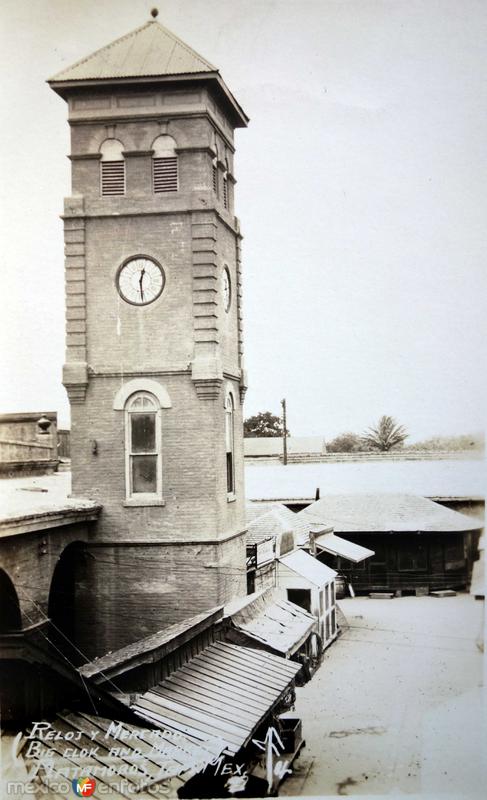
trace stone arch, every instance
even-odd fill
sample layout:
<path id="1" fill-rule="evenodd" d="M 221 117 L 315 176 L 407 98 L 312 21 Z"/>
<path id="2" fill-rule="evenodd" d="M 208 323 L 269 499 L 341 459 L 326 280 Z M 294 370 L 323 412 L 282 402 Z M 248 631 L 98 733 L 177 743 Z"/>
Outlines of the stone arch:
<path id="1" fill-rule="evenodd" d="M 123 410 L 128 399 L 131 395 L 137 392 L 147 392 L 154 395 L 157 399 L 161 408 L 171 408 L 172 406 L 169 394 L 163 385 L 153 379 L 139 378 L 127 382 L 122 385 L 116 394 L 114 399 L 113 406 L 114 410 Z"/>
<path id="2" fill-rule="evenodd" d="M 154 158 L 166 157 L 169 156 L 176 155 L 177 144 L 175 139 L 171 136 L 167 134 L 161 134 L 153 142 L 151 148 L 154 152 Z"/>
<path id="3" fill-rule="evenodd" d="M 53 572 L 49 589 L 48 606 L 48 615 L 50 623 L 50 639 L 55 645 L 72 663 L 79 664 L 84 660 L 76 648 L 76 644 L 78 636 L 79 614 L 82 603 L 79 596 L 78 587 L 83 571 L 85 559 L 83 543 L 76 541 L 66 546 L 59 558 Z"/>
<path id="4" fill-rule="evenodd" d="M 106 138 L 101 144 L 99 150 L 102 161 L 116 161 L 123 160 L 124 145 L 120 140 L 113 138 Z"/>
<path id="5" fill-rule="evenodd" d="M 2 569 L 0 569 L 0 634 L 5 634 L 21 630 L 22 625 L 19 599 L 13 583 L 8 574 Z"/>

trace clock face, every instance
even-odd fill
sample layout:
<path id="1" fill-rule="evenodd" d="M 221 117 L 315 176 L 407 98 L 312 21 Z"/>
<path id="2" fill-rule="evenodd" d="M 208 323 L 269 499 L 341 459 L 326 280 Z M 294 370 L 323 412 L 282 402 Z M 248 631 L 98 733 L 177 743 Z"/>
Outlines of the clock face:
<path id="1" fill-rule="evenodd" d="M 225 312 L 229 311 L 231 303 L 231 285 L 229 272 L 227 267 L 225 267 L 222 272 L 221 280 L 222 284 L 222 291 L 223 305 Z"/>
<path id="2" fill-rule="evenodd" d="M 161 266 L 153 260 L 144 256 L 136 256 L 123 263 L 118 272 L 116 281 L 118 290 L 122 298 L 127 302 L 134 305 L 147 305 L 159 297 L 164 287 L 165 281 L 164 273 Z"/>

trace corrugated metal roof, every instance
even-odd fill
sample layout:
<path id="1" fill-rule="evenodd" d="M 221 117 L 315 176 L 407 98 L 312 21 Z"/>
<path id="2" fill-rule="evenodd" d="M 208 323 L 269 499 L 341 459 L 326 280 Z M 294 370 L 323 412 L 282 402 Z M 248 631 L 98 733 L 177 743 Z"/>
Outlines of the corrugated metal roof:
<path id="1" fill-rule="evenodd" d="M 244 605 L 240 604 L 240 608 L 234 612 L 230 614 L 232 621 L 236 628 L 255 640 L 287 656 L 292 655 L 301 645 L 314 628 L 317 622 L 315 617 L 298 606 L 279 597 L 276 592 L 270 590 L 249 597 L 249 602 Z"/>
<path id="2" fill-rule="evenodd" d="M 182 735 L 177 737 L 162 732 L 81 713 L 66 712 L 58 715 L 50 725 L 49 730 L 60 736 L 59 740 L 34 735 L 29 741 L 40 741 L 42 749 L 40 759 L 32 758 L 33 763 L 40 760 L 37 780 L 55 796 L 61 778 L 88 776 L 95 778 L 98 785 L 94 797 L 129 798 L 136 796 L 146 800 L 158 795 L 155 785 L 169 782 L 172 789 L 171 796 L 188 780 L 221 754 L 224 748 L 224 743 L 213 738 L 203 742 Z M 97 748 L 94 752 L 82 757 L 71 752 L 75 750 Z M 124 752 L 118 755 L 110 754 L 111 748 L 123 748 Z M 45 769 L 51 761 L 53 770 Z"/>
<path id="3" fill-rule="evenodd" d="M 432 497 L 483 498 L 485 494 L 486 474 L 486 462 L 476 460 L 400 461 L 385 460 L 376 462 L 289 464 L 285 467 L 281 464 L 264 464 L 245 462 L 245 479 L 246 495 L 249 499 L 286 502 L 294 500 L 313 500 L 318 487 L 322 496 L 337 493 L 373 493 L 396 492 Z"/>
<path id="4" fill-rule="evenodd" d="M 279 562 L 296 573 L 305 578 L 310 582 L 319 587 L 324 586 L 336 577 L 336 572 L 302 550 L 296 550 L 288 554 L 279 558 Z"/>
<path id="5" fill-rule="evenodd" d="M 107 45 L 53 76 L 50 82 L 155 76 L 161 76 L 216 72 L 217 69 L 170 31 L 155 20 L 151 20 L 142 26 Z"/>
<path id="6" fill-rule="evenodd" d="M 392 494 L 347 494 L 327 495 L 300 512 L 299 516 L 317 523 L 331 525 L 336 532 L 414 532 L 418 531 L 431 532 L 445 532 L 477 530 L 482 526 L 478 520 L 447 508 L 421 496 L 390 493 Z"/>
<path id="7" fill-rule="evenodd" d="M 140 716 L 163 728 L 180 732 L 202 742 L 217 738 L 225 742 L 227 753 L 234 754 L 246 744 L 262 719 L 285 691 L 299 670 L 300 665 L 272 654 L 221 642 L 211 645 L 177 671 L 139 698 L 132 708 Z"/>
<path id="8" fill-rule="evenodd" d="M 332 533 L 326 533 L 315 538 L 315 544 L 317 548 L 331 554 L 343 557 L 354 563 L 358 563 L 374 555 L 374 551 L 357 544 L 348 541 Z"/>

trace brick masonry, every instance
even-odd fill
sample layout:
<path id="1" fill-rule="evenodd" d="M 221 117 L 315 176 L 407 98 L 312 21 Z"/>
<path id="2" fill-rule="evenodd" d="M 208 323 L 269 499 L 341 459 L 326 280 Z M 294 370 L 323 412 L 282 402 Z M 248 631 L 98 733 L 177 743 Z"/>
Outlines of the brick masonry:
<path id="1" fill-rule="evenodd" d="M 233 127 L 209 90 L 133 90 L 123 85 L 109 93 L 75 93 L 68 97 L 71 129 L 72 196 L 65 201 L 67 351 L 64 380 L 71 401 L 73 494 L 99 501 L 104 507 L 77 577 L 77 639 L 92 658 L 246 592 L 242 409 L 244 386 L 242 332 L 240 230 L 233 212 Z M 142 378 L 158 382 L 170 398 L 170 407 L 161 409 L 162 455 L 162 495 L 160 505 L 127 505 L 125 479 L 125 412 L 113 408 L 117 391 L 129 381 Z M 116 276 L 122 262 L 136 254 L 154 258 L 164 269 L 165 287 L 159 299 L 142 308 L 125 303 L 117 291 Z M 162 133 L 175 138 L 178 156 L 179 187 L 177 193 L 152 193 L 152 143 Z M 125 155 L 126 195 L 100 197 L 100 146 L 107 137 L 121 140 Z M 226 497 L 225 400 L 229 391 L 235 399 L 235 497 Z M 222 271 L 229 269 L 232 301 L 227 313 L 222 303 Z M 228 177 L 228 208 L 224 208 L 222 185 L 224 169 Z M 213 162 L 217 158 L 217 193 L 213 188 Z"/>

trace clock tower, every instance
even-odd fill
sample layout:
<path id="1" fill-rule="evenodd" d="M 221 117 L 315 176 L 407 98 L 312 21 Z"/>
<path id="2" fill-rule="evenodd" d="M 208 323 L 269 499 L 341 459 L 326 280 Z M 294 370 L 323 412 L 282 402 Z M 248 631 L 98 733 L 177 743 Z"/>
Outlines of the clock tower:
<path id="1" fill-rule="evenodd" d="M 104 510 L 76 568 L 75 636 L 77 645 L 91 657 L 120 647 L 246 592 L 242 409 L 245 384 L 242 355 L 240 229 L 234 213 L 234 130 L 249 121 L 215 68 L 154 19 L 49 79 L 50 86 L 67 102 L 71 135 L 72 192 L 64 207 L 67 347 L 63 378 L 71 404 L 72 494 L 99 501 Z"/>

